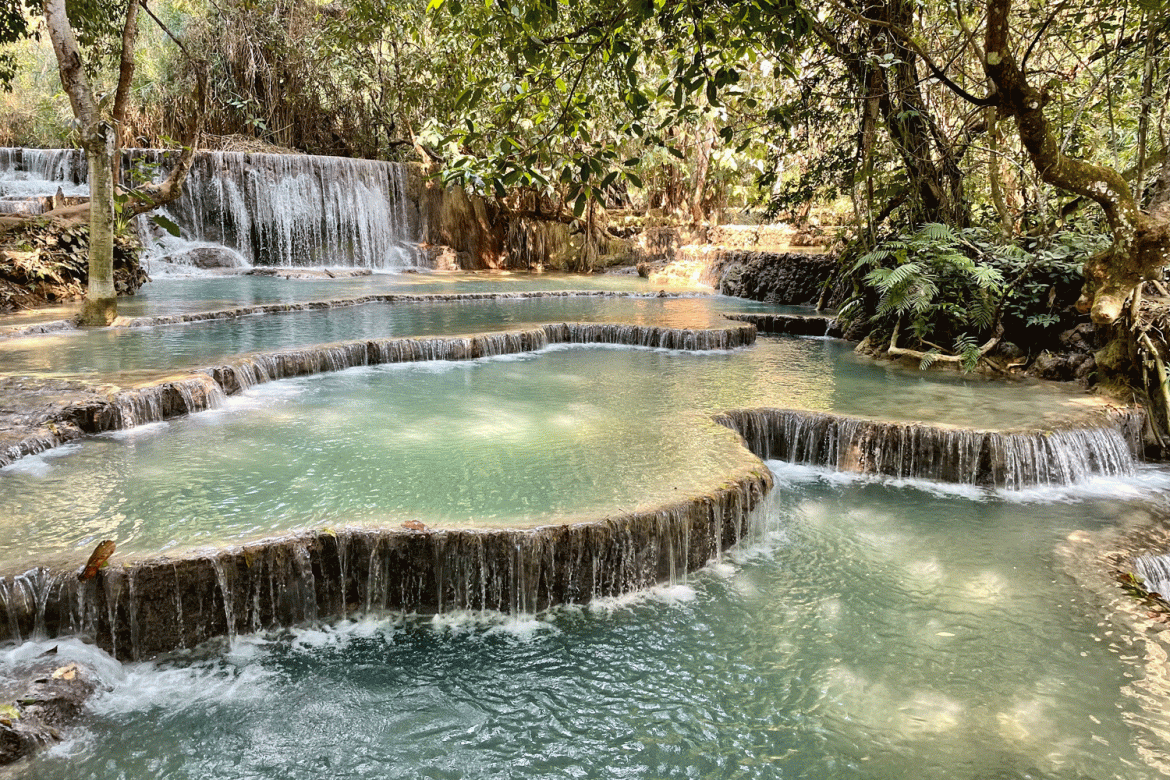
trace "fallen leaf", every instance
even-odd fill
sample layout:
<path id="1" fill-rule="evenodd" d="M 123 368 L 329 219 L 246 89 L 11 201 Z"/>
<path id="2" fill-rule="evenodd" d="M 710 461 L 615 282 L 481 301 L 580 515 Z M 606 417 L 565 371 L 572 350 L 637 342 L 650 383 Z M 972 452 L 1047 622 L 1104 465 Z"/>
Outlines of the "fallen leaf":
<path id="1" fill-rule="evenodd" d="M 53 679 L 73 680 L 76 676 L 78 669 L 77 665 L 74 662 L 66 666 L 56 669 L 52 675 Z"/>
<path id="2" fill-rule="evenodd" d="M 94 551 L 91 555 L 83 571 L 79 577 L 80 580 L 85 581 L 95 577 L 99 569 L 106 565 L 109 559 L 115 551 L 116 545 L 112 540 L 104 540 L 98 544 Z"/>

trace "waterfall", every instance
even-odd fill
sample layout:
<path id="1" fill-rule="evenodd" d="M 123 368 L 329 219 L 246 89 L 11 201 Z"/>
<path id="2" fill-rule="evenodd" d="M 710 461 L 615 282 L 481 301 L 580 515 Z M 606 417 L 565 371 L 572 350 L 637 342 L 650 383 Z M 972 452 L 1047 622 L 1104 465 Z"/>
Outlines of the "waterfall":
<path id="1" fill-rule="evenodd" d="M 52 195 L 60 187 L 68 194 L 87 194 L 86 184 L 87 168 L 84 154 L 78 149 L 35 149 L 0 147 L 0 194 L 6 197 Z"/>
<path id="2" fill-rule="evenodd" d="M 406 165 L 357 159 L 317 156 L 204 152 L 195 157 L 183 197 L 168 209 L 193 240 L 214 242 L 233 248 L 257 266 L 352 266 L 376 269 L 392 269 L 417 265 L 417 219 L 412 220 L 406 190 Z M 141 151 L 142 156 L 159 154 Z"/>
<path id="3" fill-rule="evenodd" d="M 349 266 L 376 269 L 395 269 L 416 265 L 421 255 L 417 249 L 418 219 L 407 193 L 407 166 L 395 163 L 334 157 L 220 152 L 197 152 L 180 198 L 167 206 L 167 214 L 181 227 L 188 241 L 230 247 L 256 266 Z M 0 148 L 0 196 L 52 195 L 61 186 L 70 194 L 86 194 L 86 163 L 79 149 L 44 150 Z M 122 160 L 125 171 L 141 170 L 158 178 L 166 174 L 173 152 L 153 150 L 126 150 Z"/>
<path id="4" fill-rule="evenodd" d="M 1135 456 L 1140 450 L 1140 412 L 1121 410 L 1105 412 L 1087 425 L 1057 427 L 1049 430 L 981 431 L 911 423 L 875 421 L 828 413 L 778 409 L 735 410 L 716 416 L 717 421 L 742 435 L 748 447 L 761 458 L 902 478 L 915 478 L 1016 490 L 1033 486 L 1061 486 L 1076 483 L 1094 475 L 1130 475 L 1135 467 Z"/>
<path id="5" fill-rule="evenodd" d="M 1145 555 L 1137 558 L 1134 562 L 1135 573 L 1141 578 L 1146 591 L 1155 593 L 1170 601 L 1170 555 Z"/>
<path id="6" fill-rule="evenodd" d="M 0 580 L 0 636 L 18 641 L 31 635 L 82 634 L 120 658 L 135 659 L 195 644 L 209 639 L 345 616 L 357 610 L 374 613 L 385 610 L 427 613 L 484 609 L 527 614 L 561 603 L 581 603 L 678 581 L 740 540 L 757 520 L 753 514 L 771 487 L 771 474 L 761 466 L 744 469 L 712 493 L 685 498 L 668 506 L 582 522 L 525 529 L 468 529 L 413 531 L 394 526 L 300 533 L 208 553 L 195 553 L 103 568 L 93 582 L 79 582 L 76 572 L 54 574 L 42 569 Z"/>

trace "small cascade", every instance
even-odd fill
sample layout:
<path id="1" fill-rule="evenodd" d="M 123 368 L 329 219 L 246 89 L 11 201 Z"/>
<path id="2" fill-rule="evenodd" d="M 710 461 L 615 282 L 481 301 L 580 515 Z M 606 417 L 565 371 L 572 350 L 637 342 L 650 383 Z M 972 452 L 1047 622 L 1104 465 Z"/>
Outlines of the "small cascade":
<path id="1" fill-rule="evenodd" d="M 236 250 L 255 265 L 290 267 L 321 266 L 349 266 L 376 269 L 395 269 L 417 265 L 421 255 L 417 248 L 418 222 L 406 193 L 407 167 L 397 163 L 323 156 L 203 152 L 196 155 L 182 197 L 168 209 L 192 240 L 221 244 Z M 135 149 L 130 159 L 158 165 L 165 171 L 167 153 Z"/>
<path id="2" fill-rule="evenodd" d="M 39 215 L 45 212 L 45 199 L 38 197 L 0 197 L 0 214 L 25 215 Z"/>
<path id="3" fill-rule="evenodd" d="M 112 427 L 123 429 L 206 410 L 222 405 L 225 395 L 219 383 L 207 374 L 197 373 L 187 378 L 119 392 L 112 397 L 116 421 Z"/>
<path id="4" fill-rule="evenodd" d="M 583 603 L 680 580 L 747 534 L 753 511 L 771 487 L 771 474 L 761 466 L 748 470 L 709 495 L 698 496 L 664 507 L 585 522 L 525 529 L 411 531 L 400 528 L 353 528 L 297 534 L 221 551 L 101 568 L 95 580 L 80 583 L 75 572 L 54 575 L 46 571 L 0 579 L 0 628 L 7 626 L 9 639 L 27 639 L 33 631 L 50 636 L 79 632 L 120 658 L 136 659 L 226 636 L 346 616 L 356 609 L 375 613 L 386 610 L 426 613 L 473 610 L 531 613 L 559 603 Z"/>
<path id="5" fill-rule="evenodd" d="M 610 323 L 558 323 L 543 325 L 550 343 L 610 344 L 679 350 L 701 351 L 731 349 L 749 345 L 755 342 L 756 328 L 751 325 L 704 329 L 686 329 Z"/>
<path id="6" fill-rule="evenodd" d="M 203 369 L 229 396 L 263 382 L 367 365 L 440 360 L 466 360 L 536 351 L 555 343 L 594 343 L 696 350 L 725 349 L 748 345 L 754 340 L 756 330 L 751 326 L 704 330 L 679 329 L 611 324 L 559 323 L 521 331 L 508 331 L 460 337 L 385 338 L 332 344 L 244 356 L 228 364 Z"/>
<path id="7" fill-rule="evenodd" d="M 100 578 L 106 611 L 106 624 L 109 629 L 110 653 L 115 657 L 119 657 L 118 646 L 119 635 L 123 633 L 125 626 L 119 621 L 119 609 L 126 573 L 122 568 L 107 568 L 101 572 L 104 576 Z M 123 655 L 125 655 L 125 645 L 123 645 Z"/>
<path id="8" fill-rule="evenodd" d="M 1155 593 L 1170 601 L 1170 555 L 1163 555 L 1151 555 L 1141 556 L 1134 560 L 1134 568 L 1136 573 L 1141 579 L 1146 590 Z"/>
<path id="9" fill-rule="evenodd" d="M 955 429 L 912 423 L 874 421 L 821 412 L 775 409 L 729 411 L 716 417 L 716 421 L 741 434 L 750 449 L 760 457 L 848 471 L 1017 490 L 1034 486 L 1064 486 L 1095 475 L 1120 476 L 1132 474 L 1139 449 L 1140 412 L 1115 410 L 1082 427 L 1066 427 L 1053 430 L 994 431 Z"/>
<path id="10" fill-rule="evenodd" d="M 37 149 L 0 147 L 0 195 L 7 197 L 22 197 L 51 196 L 60 188 L 68 194 L 86 194 L 87 166 L 84 153 L 78 149 Z"/>

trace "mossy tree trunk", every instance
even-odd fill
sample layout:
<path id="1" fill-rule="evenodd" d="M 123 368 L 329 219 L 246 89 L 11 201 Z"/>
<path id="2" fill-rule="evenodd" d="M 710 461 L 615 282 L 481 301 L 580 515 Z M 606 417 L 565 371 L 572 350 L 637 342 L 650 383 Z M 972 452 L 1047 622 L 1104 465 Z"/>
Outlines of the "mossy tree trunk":
<path id="1" fill-rule="evenodd" d="M 1009 27 L 1011 0 L 988 0 L 984 69 L 995 89 L 1000 115 L 1016 117 L 1019 137 L 1040 177 L 1049 184 L 1092 200 L 1102 207 L 1112 235 L 1112 245 L 1085 261 L 1083 272 L 1085 282 L 1077 308 L 1091 312 L 1093 321 L 1099 325 L 1111 325 L 1120 317 L 1127 298 L 1146 280 L 1160 278 L 1164 267 L 1170 262 L 1170 194 L 1155 199 L 1147 213 L 1141 210 L 1124 178 L 1113 169 L 1066 156 L 1062 153 L 1056 136 L 1044 113 L 1047 93 L 1030 85 L 1012 51 Z"/>

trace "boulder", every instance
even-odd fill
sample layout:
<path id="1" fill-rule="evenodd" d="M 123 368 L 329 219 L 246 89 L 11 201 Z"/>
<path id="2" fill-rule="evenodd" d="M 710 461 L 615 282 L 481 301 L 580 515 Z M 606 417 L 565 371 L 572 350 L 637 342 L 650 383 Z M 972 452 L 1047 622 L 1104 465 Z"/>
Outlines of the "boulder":
<path id="1" fill-rule="evenodd" d="M 179 265 L 186 265 L 202 269 L 244 268 L 247 264 L 239 253 L 227 247 L 221 246 L 201 246 L 173 253 L 162 258 L 164 261 Z"/>
<path id="2" fill-rule="evenodd" d="M 18 677 L 4 680 L 4 695 L 0 702 L 0 766 L 6 766 L 64 739 L 63 729 L 75 723 L 83 713 L 86 702 L 98 688 L 97 675 L 87 667 L 76 662 L 57 664 L 50 657 L 20 671 Z"/>

